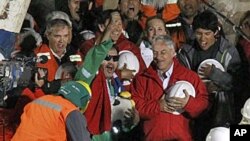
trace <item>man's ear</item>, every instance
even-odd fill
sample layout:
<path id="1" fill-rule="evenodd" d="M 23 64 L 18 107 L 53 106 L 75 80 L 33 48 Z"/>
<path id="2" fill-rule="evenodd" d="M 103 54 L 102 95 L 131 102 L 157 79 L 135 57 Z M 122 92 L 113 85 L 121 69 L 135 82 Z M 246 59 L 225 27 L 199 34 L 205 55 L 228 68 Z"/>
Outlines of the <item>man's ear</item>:
<path id="1" fill-rule="evenodd" d="M 215 31 L 214 36 L 217 36 L 221 29 L 220 25 L 219 27 L 218 25 L 218 29 Z"/>
<path id="2" fill-rule="evenodd" d="M 175 49 L 171 49 L 172 55 L 174 58 L 176 56 L 176 52 Z"/>

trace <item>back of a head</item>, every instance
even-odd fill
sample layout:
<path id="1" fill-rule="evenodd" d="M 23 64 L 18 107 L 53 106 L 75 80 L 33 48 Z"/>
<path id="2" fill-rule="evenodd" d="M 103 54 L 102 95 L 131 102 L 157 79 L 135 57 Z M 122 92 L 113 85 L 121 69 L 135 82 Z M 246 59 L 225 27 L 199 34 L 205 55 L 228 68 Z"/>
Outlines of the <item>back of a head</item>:
<path id="1" fill-rule="evenodd" d="M 230 132 L 229 128 L 223 127 L 214 127 L 216 128 L 212 128 L 208 134 L 206 138 L 206 141 L 230 141 Z"/>
<path id="2" fill-rule="evenodd" d="M 58 92 L 58 94 L 63 96 L 64 98 L 68 100 L 72 103 L 77 107 L 78 107 L 82 110 L 85 111 L 88 105 L 89 101 L 91 97 L 91 90 L 88 84 L 83 81 L 70 81 L 61 86 L 61 87 Z"/>
<path id="3" fill-rule="evenodd" d="M 71 77 L 74 78 L 77 71 L 77 69 L 75 65 L 71 62 L 67 62 L 63 64 L 62 63 L 62 67 L 66 72 L 70 73 Z"/>

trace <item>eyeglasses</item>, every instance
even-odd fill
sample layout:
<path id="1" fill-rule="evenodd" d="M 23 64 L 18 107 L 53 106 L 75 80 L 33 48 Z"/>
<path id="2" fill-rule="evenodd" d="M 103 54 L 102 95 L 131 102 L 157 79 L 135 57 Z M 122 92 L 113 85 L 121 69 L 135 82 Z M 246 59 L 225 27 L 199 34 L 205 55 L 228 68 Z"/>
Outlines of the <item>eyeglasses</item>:
<path id="1" fill-rule="evenodd" d="M 119 60 L 119 55 L 114 56 L 108 55 L 107 55 L 104 60 L 109 61 L 110 61 L 112 58 L 114 62 L 115 62 Z"/>

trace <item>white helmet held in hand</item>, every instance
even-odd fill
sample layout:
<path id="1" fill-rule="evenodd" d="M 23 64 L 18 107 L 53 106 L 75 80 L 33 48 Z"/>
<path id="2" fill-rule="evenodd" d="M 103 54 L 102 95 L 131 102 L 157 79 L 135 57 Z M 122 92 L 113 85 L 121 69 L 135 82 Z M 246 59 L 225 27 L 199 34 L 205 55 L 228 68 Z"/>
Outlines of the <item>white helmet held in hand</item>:
<path id="1" fill-rule="evenodd" d="M 125 62 L 127 65 L 127 69 L 134 70 L 135 70 L 134 75 L 138 73 L 139 69 L 139 62 L 136 56 L 131 51 L 125 50 L 124 51 L 120 51 L 119 53 L 120 57 L 119 55 L 118 69 L 120 69 L 124 66 Z"/>
<path id="2" fill-rule="evenodd" d="M 207 65 L 205 64 L 213 65 L 217 68 L 224 72 L 225 70 L 221 63 L 214 59 L 207 59 L 202 62 L 200 64 L 197 71 L 199 76 L 204 82 L 208 81 L 210 80 L 205 79 L 203 75 L 202 76 L 200 72 L 202 71 L 201 70 L 201 67 L 205 67 Z"/>
<path id="3" fill-rule="evenodd" d="M 136 56 L 132 52 L 127 50 L 122 50 L 124 51 L 120 51 L 119 54 L 118 69 L 121 70 L 123 68 L 125 64 L 127 65 L 127 69 L 131 70 L 135 70 L 136 71 L 132 74 L 136 75 L 138 73 L 140 65 L 139 66 L 139 62 Z M 131 83 L 129 82 L 124 82 L 124 85 L 128 85 Z"/>
<path id="4" fill-rule="evenodd" d="M 230 132 L 229 128 L 223 127 L 214 127 L 216 128 L 212 128 L 208 134 L 206 138 L 206 141 L 230 141 Z"/>
<path id="5" fill-rule="evenodd" d="M 166 100 L 171 97 L 176 97 L 183 98 L 185 97 L 185 93 L 183 92 L 184 88 L 188 93 L 190 95 L 193 97 L 195 97 L 196 93 L 194 88 L 192 84 L 190 82 L 186 81 L 178 81 L 175 83 L 176 84 L 167 89 L 165 98 Z M 172 113 L 178 115 L 183 112 L 183 110 L 181 109 Z"/>

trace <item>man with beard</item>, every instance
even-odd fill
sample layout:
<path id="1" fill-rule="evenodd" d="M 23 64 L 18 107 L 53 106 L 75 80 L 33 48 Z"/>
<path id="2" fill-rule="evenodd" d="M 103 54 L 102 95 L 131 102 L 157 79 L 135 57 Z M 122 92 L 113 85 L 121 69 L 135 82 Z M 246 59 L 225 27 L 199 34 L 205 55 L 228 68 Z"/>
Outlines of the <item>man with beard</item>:
<path id="1" fill-rule="evenodd" d="M 115 74 L 115 71 L 118 65 L 119 55 L 118 56 L 118 51 L 113 47 L 108 53 L 108 54 L 102 63 L 97 75 L 96 76 L 91 85 L 92 95 L 92 97 L 88 107 L 85 113 L 84 114 L 86 117 L 88 125 L 88 129 L 89 131 L 92 135 L 92 141 L 111 141 L 112 139 L 110 132 L 112 128 L 111 117 L 111 106 L 115 101 L 116 96 L 118 96 L 122 89 L 122 87 L 121 83 Z M 136 123 L 138 122 L 138 114 L 136 119 L 136 116 L 135 118 L 136 111 L 133 111 L 136 109 L 131 109 L 127 111 L 129 119 L 133 119 L 131 120 Z"/>
<path id="2" fill-rule="evenodd" d="M 195 37 L 192 26 L 193 20 L 194 17 L 199 13 L 201 0 L 178 0 L 178 5 L 180 9 L 181 12 L 179 16 L 175 19 L 166 23 L 166 25 L 168 28 L 173 39 L 176 44 L 176 50 L 180 50 L 178 49 L 181 48 L 182 44 L 186 43 L 187 44 L 193 44 Z"/>

